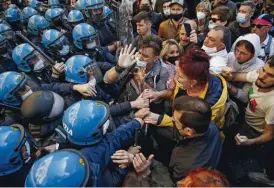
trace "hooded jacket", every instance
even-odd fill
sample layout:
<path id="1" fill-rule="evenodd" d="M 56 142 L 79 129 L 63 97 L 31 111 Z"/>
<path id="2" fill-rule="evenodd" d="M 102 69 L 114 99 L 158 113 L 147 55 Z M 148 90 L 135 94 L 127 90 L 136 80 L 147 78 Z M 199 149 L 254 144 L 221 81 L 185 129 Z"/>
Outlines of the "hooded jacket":
<path id="1" fill-rule="evenodd" d="M 243 36 L 240 36 L 235 42 L 232 47 L 231 51 L 228 55 L 228 66 L 232 68 L 234 72 L 248 72 L 259 69 L 260 68 L 264 66 L 264 62 L 258 58 L 258 57 L 260 53 L 260 39 L 258 35 L 253 33 L 252 34 L 248 34 Z M 239 63 L 238 62 L 235 56 L 235 48 L 237 43 L 244 40 L 245 40 L 251 43 L 253 46 L 255 50 L 255 53 L 253 58 L 246 62 L 241 64 Z"/>

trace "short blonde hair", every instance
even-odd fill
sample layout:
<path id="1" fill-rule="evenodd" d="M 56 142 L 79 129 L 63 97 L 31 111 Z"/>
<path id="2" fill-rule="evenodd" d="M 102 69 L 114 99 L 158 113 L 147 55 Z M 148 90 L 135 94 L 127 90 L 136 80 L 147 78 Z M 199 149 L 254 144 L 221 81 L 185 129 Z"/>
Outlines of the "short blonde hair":
<path id="1" fill-rule="evenodd" d="M 162 59 L 165 60 L 165 56 L 166 56 L 170 47 L 170 46 L 175 45 L 176 45 L 179 50 L 179 56 L 181 56 L 182 52 L 178 42 L 176 40 L 172 39 L 167 39 L 169 40 L 164 41 L 162 45 L 163 46 L 161 51 L 160 53 L 160 57 L 164 58 Z"/>
<path id="2" fill-rule="evenodd" d="M 198 8 L 202 8 L 206 10 L 208 14 L 211 12 L 211 4 L 209 0 L 202 0 L 196 7 L 196 11 Z"/>

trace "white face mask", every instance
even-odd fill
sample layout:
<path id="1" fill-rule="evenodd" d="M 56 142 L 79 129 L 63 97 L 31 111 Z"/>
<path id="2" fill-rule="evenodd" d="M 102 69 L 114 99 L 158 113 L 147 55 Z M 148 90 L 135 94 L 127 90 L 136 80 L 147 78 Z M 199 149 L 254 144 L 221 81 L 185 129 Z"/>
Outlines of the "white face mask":
<path id="1" fill-rule="evenodd" d="M 62 49 L 62 50 L 59 51 L 60 55 L 62 56 L 66 56 L 69 52 L 70 48 L 69 45 L 64 45 Z"/>
<path id="2" fill-rule="evenodd" d="M 140 60 L 138 56 L 138 54 L 137 52 L 136 58 L 137 62 L 136 63 L 138 67 L 143 67 L 144 69 L 147 65 L 147 62 Z"/>
<path id="3" fill-rule="evenodd" d="M 201 49 L 203 49 L 206 53 L 208 55 L 213 54 L 217 52 L 217 47 L 215 47 L 211 48 L 204 45 L 203 45 Z"/>
<path id="4" fill-rule="evenodd" d="M 43 60 L 40 59 L 36 64 L 34 64 L 33 72 L 34 71 L 38 71 L 44 68 L 45 66 Z"/>
<path id="5" fill-rule="evenodd" d="M 208 28 L 210 30 L 217 26 L 217 25 L 209 23 Z"/>
<path id="6" fill-rule="evenodd" d="M 31 159 L 30 155 L 31 157 L 31 149 L 30 145 L 28 141 L 26 141 L 24 145 L 25 145 L 25 150 L 22 155 L 24 162 L 26 163 Z"/>
<path id="7" fill-rule="evenodd" d="M 88 82 L 91 87 L 95 87 L 96 83 L 96 78 L 94 77 Z"/>
<path id="8" fill-rule="evenodd" d="M 238 13 L 236 19 L 238 23 L 243 23 L 247 21 L 246 15 L 242 13 Z"/>
<path id="9" fill-rule="evenodd" d="M 86 45 L 87 49 L 91 49 L 95 47 L 96 47 L 96 41 L 92 41 L 94 42 L 89 43 Z"/>
<path id="10" fill-rule="evenodd" d="M 21 96 L 21 99 L 24 100 L 30 95 L 34 92 L 30 89 L 29 90 L 29 91 L 25 93 L 25 94 Z"/>
<path id="11" fill-rule="evenodd" d="M 110 123 L 110 120 L 108 120 L 104 123 L 103 128 L 103 135 L 106 134 L 108 128 Z"/>
<path id="12" fill-rule="evenodd" d="M 163 12 L 165 16 L 169 16 L 170 14 L 170 9 L 167 9 L 163 11 Z"/>
<path id="13" fill-rule="evenodd" d="M 197 18 L 198 20 L 202 20 L 205 19 L 206 15 L 205 13 L 201 12 L 197 12 Z"/>

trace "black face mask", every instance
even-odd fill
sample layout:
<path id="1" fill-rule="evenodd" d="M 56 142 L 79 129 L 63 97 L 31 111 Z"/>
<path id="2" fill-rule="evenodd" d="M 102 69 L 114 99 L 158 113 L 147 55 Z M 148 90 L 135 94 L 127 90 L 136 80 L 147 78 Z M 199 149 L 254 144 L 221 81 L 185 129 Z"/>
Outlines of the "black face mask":
<path id="1" fill-rule="evenodd" d="M 149 6 L 143 6 L 140 10 L 140 11 L 144 11 L 149 12 L 151 11 L 151 7 Z"/>
<path id="2" fill-rule="evenodd" d="M 167 60 L 168 62 L 174 64 L 175 66 L 175 60 L 176 62 L 179 58 L 179 56 L 171 56 L 173 57 L 168 57 Z"/>
<path id="3" fill-rule="evenodd" d="M 171 14 L 170 17 L 171 18 L 175 20 L 176 21 L 180 20 L 182 18 L 183 14 Z"/>

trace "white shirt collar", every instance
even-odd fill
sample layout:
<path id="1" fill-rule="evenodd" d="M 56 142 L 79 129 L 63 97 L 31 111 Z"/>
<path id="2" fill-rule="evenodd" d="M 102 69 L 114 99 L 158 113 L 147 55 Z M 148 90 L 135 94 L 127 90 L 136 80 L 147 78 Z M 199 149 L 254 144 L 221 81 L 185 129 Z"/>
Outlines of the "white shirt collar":
<path id="1" fill-rule="evenodd" d="M 265 46 L 266 46 L 268 42 L 269 38 L 269 34 L 267 34 L 267 36 L 263 43 L 260 43 Z"/>

